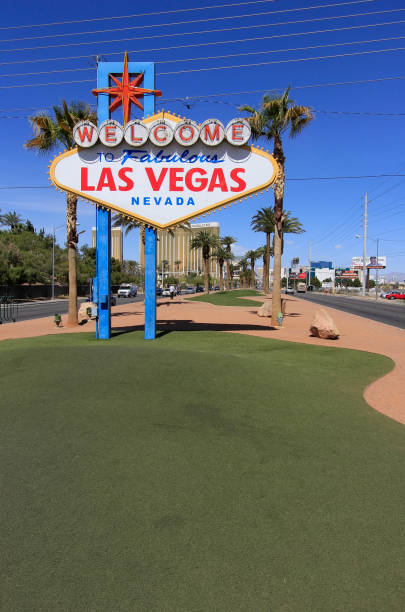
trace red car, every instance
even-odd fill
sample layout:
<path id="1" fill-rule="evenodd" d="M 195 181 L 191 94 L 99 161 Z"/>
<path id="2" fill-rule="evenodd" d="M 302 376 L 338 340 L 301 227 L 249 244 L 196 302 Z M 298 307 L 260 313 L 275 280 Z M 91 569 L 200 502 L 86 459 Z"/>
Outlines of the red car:
<path id="1" fill-rule="evenodd" d="M 390 292 L 385 295 L 386 299 L 391 299 L 389 300 L 398 299 L 404 299 L 405 301 L 405 293 L 395 292 Z"/>

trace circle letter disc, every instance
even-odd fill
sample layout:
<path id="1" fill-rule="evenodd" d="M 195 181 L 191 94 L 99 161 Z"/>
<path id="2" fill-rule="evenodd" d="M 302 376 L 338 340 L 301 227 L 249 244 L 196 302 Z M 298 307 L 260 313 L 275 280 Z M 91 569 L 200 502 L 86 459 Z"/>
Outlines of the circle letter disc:
<path id="1" fill-rule="evenodd" d="M 99 136 L 100 140 L 105 146 L 112 147 L 116 146 L 122 142 L 124 134 L 123 126 L 115 120 L 111 119 L 105 121 L 100 125 L 99 130 Z"/>
<path id="2" fill-rule="evenodd" d="M 98 131 L 96 126 L 91 122 L 87 120 L 84 120 L 79 122 L 74 126 L 73 131 L 73 138 L 76 144 L 80 147 L 84 148 L 88 148 L 92 146 L 97 142 L 98 138 Z"/>
<path id="3" fill-rule="evenodd" d="M 152 123 L 149 129 L 149 138 L 152 143 L 158 146 L 165 146 L 171 143 L 174 136 L 173 131 L 170 125 L 163 120 L 159 120 L 153 123 Z"/>
<path id="4" fill-rule="evenodd" d="M 223 125 L 219 120 L 215 119 L 208 119 L 202 123 L 200 130 L 200 138 L 205 145 L 210 146 L 217 146 L 224 140 L 225 136 L 225 129 Z"/>
<path id="5" fill-rule="evenodd" d="M 141 146 L 146 143 L 149 135 L 149 131 L 147 126 L 139 120 L 131 120 L 125 125 L 124 136 L 125 140 L 129 145 L 134 146 Z"/>
<path id="6" fill-rule="evenodd" d="M 175 127 L 174 137 L 178 144 L 185 146 L 191 146 L 196 143 L 199 137 L 199 127 L 194 121 L 186 120 L 181 122 Z"/>
<path id="7" fill-rule="evenodd" d="M 229 143 L 234 145 L 239 146 L 243 145 L 247 143 L 251 135 L 251 128 L 249 122 L 245 119 L 232 119 L 227 125 L 225 129 L 226 137 Z"/>

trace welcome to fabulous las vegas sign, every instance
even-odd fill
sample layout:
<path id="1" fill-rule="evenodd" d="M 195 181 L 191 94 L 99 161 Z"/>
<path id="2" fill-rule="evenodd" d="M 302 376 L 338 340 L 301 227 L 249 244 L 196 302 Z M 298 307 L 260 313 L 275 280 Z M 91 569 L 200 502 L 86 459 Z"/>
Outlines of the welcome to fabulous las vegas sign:
<path id="1" fill-rule="evenodd" d="M 123 126 L 111 118 L 97 127 L 89 121 L 79 122 L 72 131 L 77 148 L 68 151 L 55 158 L 50 167 L 50 178 L 56 187 L 153 227 L 166 228 L 189 219 L 195 218 L 269 188 L 277 176 L 277 165 L 271 154 L 259 148 L 247 145 L 251 135 L 250 124 L 245 119 L 234 119 L 225 126 L 216 119 L 209 119 L 199 124 L 162 111 L 142 120 L 130 120 Z"/>

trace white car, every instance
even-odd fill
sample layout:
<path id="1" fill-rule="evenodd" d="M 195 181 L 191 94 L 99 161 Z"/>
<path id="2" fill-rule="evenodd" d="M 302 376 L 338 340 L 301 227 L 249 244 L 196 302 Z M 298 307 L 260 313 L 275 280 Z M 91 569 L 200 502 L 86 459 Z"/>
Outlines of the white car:
<path id="1" fill-rule="evenodd" d="M 164 290 L 163 288 L 162 295 L 164 297 L 170 297 L 170 292 L 169 288 L 165 288 Z"/>
<path id="2" fill-rule="evenodd" d="M 137 295 L 137 289 L 138 289 L 136 285 L 132 285 L 128 283 L 122 283 L 119 288 L 117 294 L 119 298 L 125 298 L 136 297 Z"/>

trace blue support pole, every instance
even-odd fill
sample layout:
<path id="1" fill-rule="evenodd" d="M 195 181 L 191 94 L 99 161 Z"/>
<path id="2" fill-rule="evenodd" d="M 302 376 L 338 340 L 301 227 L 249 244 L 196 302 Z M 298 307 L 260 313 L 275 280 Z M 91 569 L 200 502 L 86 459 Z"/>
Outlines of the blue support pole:
<path id="1" fill-rule="evenodd" d="M 144 340 L 152 340 L 156 338 L 156 267 L 157 233 L 155 229 L 145 227 L 145 315 Z M 154 64 L 144 64 L 144 87 L 150 89 L 155 89 L 154 68 Z M 155 113 L 155 98 L 152 94 L 144 97 L 144 107 L 145 115 L 149 115 Z"/>
<path id="2" fill-rule="evenodd" d="M 111 275 L 110 271 L 111 251 L 111 212 L 97 206 L 97 253 L 96 257 L 97 275 L 96 286 L 98 290 L 97 294 L 98 314 L 96 337 L 102 339 L 110 339 L 111 331 L 110 282 Z M 145 339 L 154 339 L 156 334 L 156 231 L 145 228 L 145 239 L 147 234 L 150 254 L 146 255 L 146 244 L 145 247 Z M 121 74 L 123 69 L 123 62 L 99 62 L 97 70 L 97 88 L 109 88 L 109 74 Z M 128 70 L 130 74 L 144 73 L 143 87 L 151 90 L 155 89 L 154 76 L 154 63 L 128 62 Z M 110 118 L 109 107 L 109 95 L 99 94 L 97 112 L 99 125 L 104 121 Z M 155 112 L 155 99 L 153 94 L 145 94 L 144 99 L 144 116 L 151 115 Z M 147 279 L 148 278 L 149 291 L 146 291 Z"/>
<path id="3" fill-rule="evenodd" d="M 152 228 L 145 228 L 145 321 L 144 336 L 145 340 L 155 339 L 156 335 L 156 246 L 157 242 L 156 237 L 156 230 Z"/>
<path id="4" fill-rule="evenodd" d="M 103 209 L 97 205 L 96 215 L 97 241 L 96 247 L 97 295 L 98 317 L 96 329 L 96 337 L 99 339 L 109 339 L 111 335 L 111 317 L 110 294 L 111 275 L 110 271 L 111 251 L 111 211 Z M 110 118 L 109 107 L 109 97 L 106 95 L 99 95 L 97 109 L 98 125 Z M 109 63 L 99 63 L 97 70 L 97 88 L 109 87 Z"/>

